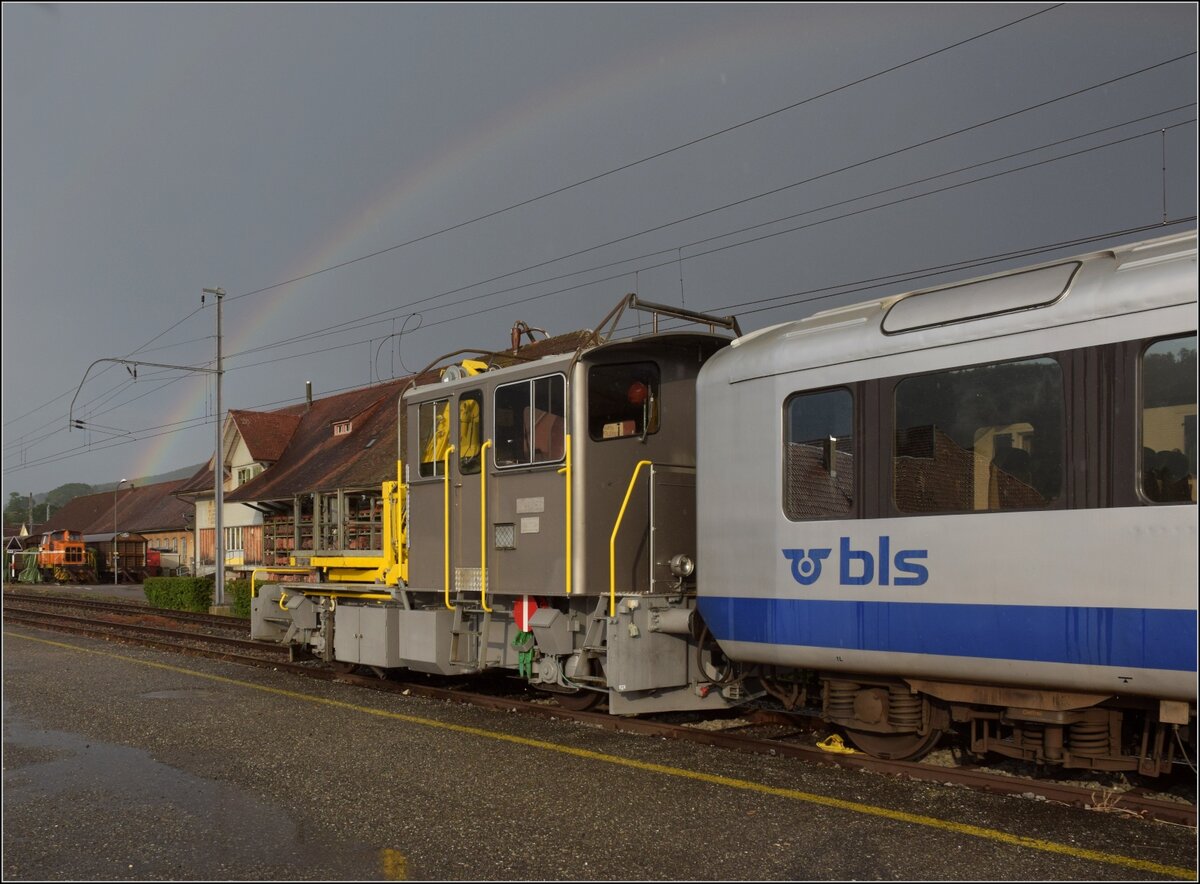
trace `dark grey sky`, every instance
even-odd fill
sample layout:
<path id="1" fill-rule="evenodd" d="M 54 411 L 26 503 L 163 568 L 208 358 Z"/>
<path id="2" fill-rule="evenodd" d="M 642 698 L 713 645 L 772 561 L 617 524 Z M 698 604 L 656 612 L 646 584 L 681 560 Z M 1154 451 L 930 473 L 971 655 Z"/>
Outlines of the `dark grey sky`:
<path id="1" fill-rule="evenodd" d="M 1118 234 L 1196 212 L 1196 8 L 1193 4 L 843 5 L 64 5 L 3 5 L 3 494 L 46 491 L 71 480 L 99 484 L 199 463 L 213 451 L 212 390 L 206 375 L 96 368 L 79 394 L 73 415 L 96 429 L 68 432 L 68 405 L 94 359 L 129 356 L 171 364 L 210 365 L 215 356 L 215 311 L 199 307 L 203 287 L 224 287 L 225 407 L 272 408 L 302 399 L 307 379 L 318 396 L 406 373 L 449 350 L 504 346 L 517 319 L 556 332 L 594 326 L 623 294 L 739 315 L 746 331 L 832 306 L 1152 236 L 1159 231 Z M 903 279 L 897 275 L 1090 236 L 1096 241 L 1011 262 Z M 728 132 L 511 210 L 399 248 L 395 247 L 731 128 Z M 1041 10 L 1042 15 L 876 76 Z M 843 294 L 857 281 L 884 277 L 882 287 Z"/>

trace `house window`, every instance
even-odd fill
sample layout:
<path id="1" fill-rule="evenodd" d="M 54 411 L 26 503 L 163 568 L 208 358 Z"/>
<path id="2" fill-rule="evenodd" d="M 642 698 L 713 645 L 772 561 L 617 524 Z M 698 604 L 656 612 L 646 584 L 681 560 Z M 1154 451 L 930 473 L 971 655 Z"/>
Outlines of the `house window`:
<path id="1" fill-rule="evenodd" d="M 345 435 L 350 433 L 352 429 L 352 421 L 341 421 L 335 423 L 333 430 L 335 436 Z"/>

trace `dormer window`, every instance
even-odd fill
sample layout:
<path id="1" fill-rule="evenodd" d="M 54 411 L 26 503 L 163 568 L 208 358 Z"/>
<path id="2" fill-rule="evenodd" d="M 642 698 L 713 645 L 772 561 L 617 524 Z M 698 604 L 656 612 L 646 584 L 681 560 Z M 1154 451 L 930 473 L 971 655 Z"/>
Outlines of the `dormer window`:
<path id="1" fill-rule="evenodd" d="M 352 421 L 345 421 L 335 422 L 333 426 L 333 435 L 338 436 L 345 435 L 350 433 L 352 429 Z"/>
<path id="2" fill-rule="evenodd" d="M 261 467 L 254 465 L 244 467 L 236 469 L 236 486 L 240 486 L 248 482 L 262 471 Z"/>

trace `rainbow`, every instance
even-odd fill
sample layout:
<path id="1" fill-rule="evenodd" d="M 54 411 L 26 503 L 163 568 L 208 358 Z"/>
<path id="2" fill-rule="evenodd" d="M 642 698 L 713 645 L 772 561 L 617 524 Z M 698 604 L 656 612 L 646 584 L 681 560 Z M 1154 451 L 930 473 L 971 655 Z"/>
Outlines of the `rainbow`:
<path id="1" fill-rule="evenodd" d="M 796 50 L 787 28 L 775 28 L 772 22 L 747 16 L 745 23 L 731 29 L 727 24 L 709 24 L 702 30 L 683 31 L 655 55 L 634 61 L 617 57 L 601 76 L 583 71 L 573 80 L 535 92 L 516 108 L 507 107 L 483 121 L 473 134 L 451 150 L 438 153 L 415 170 L 409 167 L 374 192 L 379 195 L 368 204 L 347 214 L 322 241 L 305 250 L 304 262 L 279 276 L 299 280 L 225 305 L 226 353 L 235 353 L 253 346 L 269 323 L 286 308 L 327 285 L 325 277 L 312 274 L 372 251 L 364 244 L 384 230 L 402 230 L 415 208 L 432 201 L 451 179 L 462 177 L 465 171 L 486 165 L 492 157 L 518 145 L 542 123 L 577 107 L 608 104 L 665 77 L 677 82 L 711 76 L 713 58 L 758 59 L 773 54 L 786 55 Z M 169 469 L 175 437 L 170 434 L 155 438 L 135 473 L 149 476 Z M 197 380 L 189 383 L 198 392 L 182 398 L 161 422 L 173 424 L 202 416 L 207 386 Z M 225 407 L 245 407 L 245 403 L 225 401 Z M 248 315 L 236 318 L 244 303 Z"/>

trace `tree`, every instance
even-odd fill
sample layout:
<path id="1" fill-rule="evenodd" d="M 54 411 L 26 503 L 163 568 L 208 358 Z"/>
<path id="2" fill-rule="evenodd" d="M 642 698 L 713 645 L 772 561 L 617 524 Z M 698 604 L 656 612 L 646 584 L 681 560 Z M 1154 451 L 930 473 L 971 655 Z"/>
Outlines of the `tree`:
<path id="1" fill-rule="evenodd" d="M 4 520 L 6 524 L 18 525 L 28 520 L 28 504 L 29 500 L 28 495 L 23 495 L 15 491 L 10 493 L 10 498 L 4 509 Z"/>

